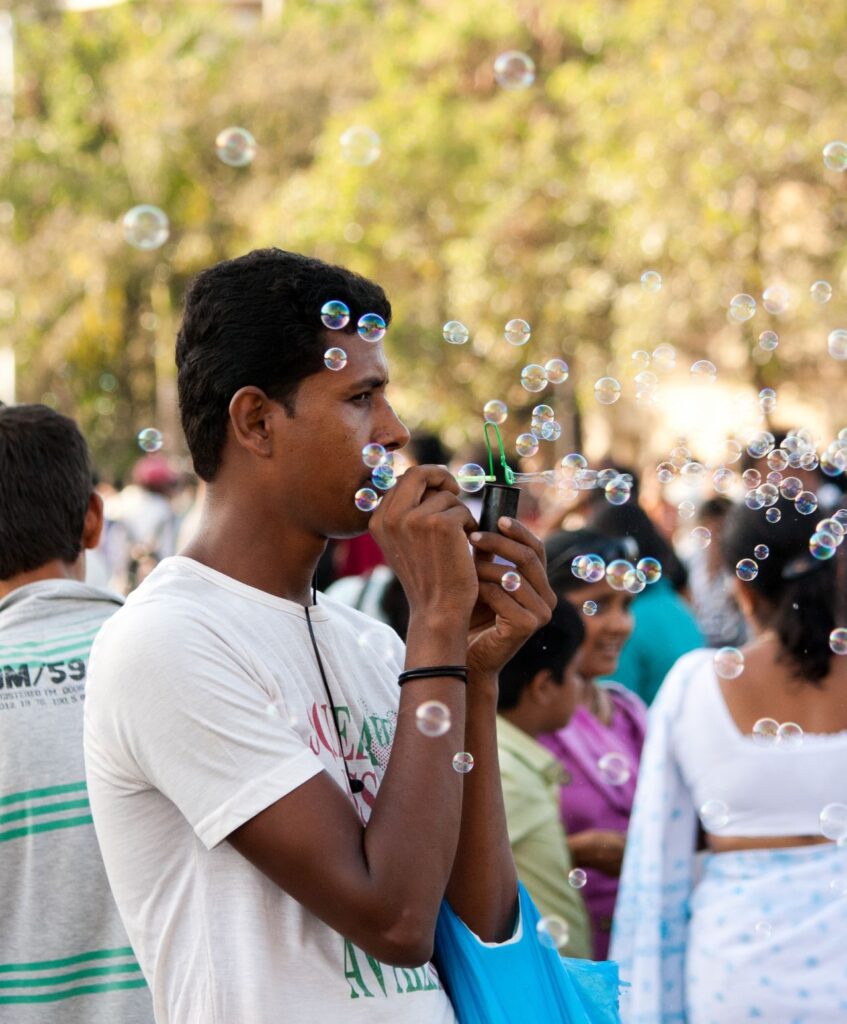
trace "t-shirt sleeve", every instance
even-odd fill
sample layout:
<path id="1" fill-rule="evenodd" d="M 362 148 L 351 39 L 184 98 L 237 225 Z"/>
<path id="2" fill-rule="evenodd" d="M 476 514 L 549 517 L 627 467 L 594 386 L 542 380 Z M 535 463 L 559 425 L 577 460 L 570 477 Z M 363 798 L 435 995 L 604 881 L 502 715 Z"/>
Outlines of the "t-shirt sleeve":
<path id="1" fill-rule="evenodd" d="M 208 625 L 196 619 L 165 630 L 157 616 L 140 609 L 140 614 L 103 631 L 95 644 L 92 654 L 86 713 L 86 742 L 91 761 L 123 788 L 136 783 L 154 787 L 177 806 L 205 846 L 210 850 L 245 822 L 316 775 L 323 765 L 293 727 L 285 703 L 275 700 L 247 655 L 238 652 Z"/>

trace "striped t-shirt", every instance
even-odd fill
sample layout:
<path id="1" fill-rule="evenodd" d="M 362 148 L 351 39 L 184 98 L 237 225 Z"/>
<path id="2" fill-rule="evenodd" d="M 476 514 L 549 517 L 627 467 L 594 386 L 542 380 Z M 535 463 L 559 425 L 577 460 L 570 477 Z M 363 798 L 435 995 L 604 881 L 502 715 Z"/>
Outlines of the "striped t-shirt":
<path id="1" fill-rule="evenodd" d="M 82 738 L 84 689 L 90 646 L 102 623 L 122 604 L 118 596 L 76 581 L 55 579 L 25 585 L 0 601 L 0 948 L 0 1024 L 153 1024 L 151 997 L 125 933 L 106 878 L 91 817 L 85 778 Z"/>

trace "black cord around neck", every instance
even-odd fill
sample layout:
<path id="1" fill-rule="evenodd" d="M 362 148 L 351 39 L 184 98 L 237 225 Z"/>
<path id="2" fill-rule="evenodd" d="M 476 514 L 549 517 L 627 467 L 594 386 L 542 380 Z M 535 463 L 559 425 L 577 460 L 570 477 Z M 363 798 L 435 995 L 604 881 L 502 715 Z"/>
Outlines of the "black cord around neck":
<path id="1" fill-rule="evenodd" d="M 309 634 L 322 680 L 333 717 L 339 742 L 339 751 L 352 795 L 360 793 L 364 790 L 364 784 L 362 780 L 352 778 L 343 751 L 337 710 L 333 700 L 317 643 L 308 606 L 304 606 Z M 316 592 L 313 580 L 313 598 Z"/>

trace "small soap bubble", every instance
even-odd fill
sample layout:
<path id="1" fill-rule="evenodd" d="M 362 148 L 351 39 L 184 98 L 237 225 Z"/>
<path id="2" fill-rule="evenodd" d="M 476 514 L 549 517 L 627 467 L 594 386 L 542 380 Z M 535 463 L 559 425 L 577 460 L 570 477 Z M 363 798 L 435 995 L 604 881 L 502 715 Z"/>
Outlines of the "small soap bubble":
<path id="1" fill-rule="evenodd" d="M 525 89 L 531 86 L 535 79 L 535 65 L 533 59 L 523 52 L 513 50 L 501 53 L 496 59 L 494 65 L 494 76 L 501 88 L 512 91 Z"/>
<path id="2" fill-rule="evenodd" d="M 779 339 L 776 332 L 769 330 L 765 330 L 759 335 L 758 342 L 758 346 L 762 351 L 771 352 L 777 348 L 779 343 Z"/>
<path id="3" fill-rule="evenodd" d="M 257 147 L 255 138 L 247 129 L 233 126 L 225 128 L 218 133 L 215 142 L 215 147 L 218 158 L 224 163 L 233 167 L 244 167 L 252 163 L 255 156 Z"/>
<path id="4" fill-rule="evenodd" d="M 587 468 L 588 462 L 584 455 L 580 453 L 570 453 L 563 457 L 561 461 L 562 470 L 575 472 L 581 469 Z"/>
<path id="5" fill-rule="evenodd" d="M 771 718 L 761 718 L 755 722 L 752 730 L 752 734 L 754 742 L 761 746 L 770 746 L 776 743 L 779 731 L 779 723 L 775 720 Z"/>
<path id="6" fill-rule="evenodd" d="M 784 288 L 780 286 L 770 286 L 763 292 L 763 305 L 766 311 L 772 315 L 781 315 L 787 311 L 790 301 L 790 297 L 788 291 Z M 771 335 L 774 332 L 764 332 Z M 772 345 L 775 349 L 776 344 Z"/>
<path id="7" fill-rule="evenodd" d="M 467 774 L 474 768 L 474 757 L 468 752 L 457 752 L 453 757 L 452 762 L 452 766 L 455 771 L 460 774 Z"/>
<path id="8" fill-rule="evenodd" d="M 700 550 L 705 550 L 711 543 L 712 538 L 710 530 L 703 526 L 696 526 L 691 531 L 689 535 L 690 542 L 695 549 Z"/>
<path id="9" fill-rule="evenodd" d="M 747 451 L 751 458 L 764 458 L 775 446 L 775 437 L 770 431 L 760 431 L 753 434 L 748 440 Z"/>
<path id="10" fill-rule="evenodd" d="M 628 760 L 625 755 L 615 752 L 610 752 L 601 756 L 597 764 L 598 770 L 603 781 L 612 786 L 624 785 L 631 777 L 631 768 Z"/>
<path id="11" fill-rule="evenodd" d="M 588 600 L 583 603 L 582 608 L 583 613 L 587 616 L 591 617 L 595 615 L 597 611 L 597 603 L 591 600 Z"/>
<path id="12" fill-rule="evenodd" d="M 742 481 L 747 488 L 755 488 L 759 486 L 762 480 L 760 472 L 754 468 L 749 468 L 742 473 Z"/>
<path id="13" fill-rule="evenodd" d="M 659 464 L 656 471 L 660 483 L 668 483 L 673 480 L 677 473 L 677 467 L 671 462 L 666 461 Z"/>
<path id="14" fill-rule="evenodd" d="M 762 412 L 769 413 L 775 409 L 777 402 L 777 398 L 776 391 L 771 388 L 764 388 L 759 391 L 758 400 L 759 406 Z"/>
<path id="15" fill-rule="evenodd" d="M 506 403 L 498 399 L 493 399 L 486 402 L 483 408 L 483 415 L 486 422 L 494 423 L 499 425 L 505 422 L 508 416 L 508 409 Z"/>
<path id="16" fill-rule="evenodd" d="M 766 519 L 768 522 L 773 524 L 778 523 L 781 519 L 781 510 L 777 508 L 769 508 L 765 514 Z"/>
<path id="17" fill-rule="evenodd" d="M 749 320 L 755 315 L 756 309 L 756 300 L 750 295 L 745 293 L 741 293 L 734 296 L 730 302 L 729 311 L 729 316 L 736 322 L 744 322 Z"/>
<path id="18" fill-rule="evenodd" d="M 768 481 L 758 487 L 758 493 L 762 503 L 762 507 L 768 508 L 773 506 L 778 501 L 780 493 L 777 485 L 772 482 Z"/>
<path id="19" fill-rule="evenodd" d="M 675 368 L 676 362 L 676 352 L 673 346 L 667 343 L 662 343 L 655 348 L 652 353 L 652 359 L 654 368 L 660 372 L 670 372 Z"/>
<path id="20" fill-rule="evenodd" d="M 514 346 L 521 346 L 527 343 L 531 335 L 531 330 L 530 326 L 525 320 L 515 318 L 511 320 L 505 325 L 504 332 L 505 341 Z"/>
<path id="21" fill-rule="evenodd" d="M 792 722 L 780 723 L 777 733 L 777 740 L 781 746 L 797 748 L 803 743 L 804 733 L 802 727 L 796 723 Z"/>
<path id="22" fill-rule="evenodd" d="M 803 515 L 811 515 L 818 509 L 818 500 L 815 493 L 807 490 L 802 490 L 797 496 L 794 501 L 794 505 L 797 511 Z"/>
<path id="23" fill-rule="evenodd" d="M 568 874 L 568 882 L 571 887 L 578 890 L 584 888 L 587 882 L 587 874 L 583 868 L 573 868 Z"/>
<path id="24" fill-rule="evenodd" d="M 825 806 L 820 813 L 819 819 L 821 832 L 826 838 L 837 841 L 847 837 L 847 806 L 840 803 L 832 803 Z"/>
<path id="25" fill-rule="evenodd" d="M 630 594 L 636 594 L 641 593 L 646 587 L 647 583 L 646 574 L 636 568 L 632 568 L 623 576 L 623 589 Z"/>
<path id="26" fill-rule="evenodd" d="M 692 365 L 690 371 L 691 377 L 696 380 L 703 381 L 707 383 L 714 383 L 717 378 L 717 369 L 711 361 L 703 359 L 695 361 Z"/>
<path id="27" fill-rule="evenodd" d="M 372 512 L 378 505 L 380 500 L 379 495 L 371 488 L 365 487 L 358 490 L 355 495 L 355 503 L 357 508 L 365 512 Z"/>
<path id="28" fill-rule="evenodd" d="M 618 401 L 621 393 L 621 385 L 616 379 L 608 376 L 600 377 L 595 383 L 594 388 L 594 394 L 597 401 L 605 405 L 609 405 Z"/>
<path id="29" fill-rule="evenodd" d="M 790 501 L 794 501 L 803 490 L 802 482 L 798 477 L 790 476 L 783 479 L 779 489 L 783 498 Z"/>
<path id="30" fill-rule="evenodd" d="M 705 832 L 719 832 L 728 825 L 730 819 L 729 808 L 724 801 L 717 799 L 709 799 L 702 804 L 699 810 L 699 816 Z"/>
<path id="31" fill-rule="evenodd" d="M 555 915 L 543 917 L 536 923 L 536 932 L 540 944 L 546 948 L 556 950 L 562 949 L 567 945 L 570 935 L 569 926 L 565 920 Z"/>
<path id="32" fill-rule="evenodd" d="M 757 544 L 754 549 L 754 553 L 755 559 L 759 562 L 768 558 L 769 554 L 769 547 L 764 544 Z"/>
<path id="33" fill-rule="evenodd" d="M 823 149 L 823 160 L 826 167 L 830 170 L 841 173 L 847 171 L 847 143 L 836 140 L 826 144 Z"/>
<path id="34" fill-rule="evenodd" d="M 712 481 L 713 485 L 716 491 L 721 494 L 728 494 L 733 490 L 737 477 L 736 473 L 732 470 L 725 467 L 721 467 L 713 472 Z"/>
<path id="35" fill-rule="evenodd" d="M 696 511 L 696 507 L 692 501 L 686 499 L 680 502 L 677 509 L 679 517 L 683 519 L 689 519 L 693 517 Z"/>
<path id="36" fill-rule="evenodd" d="M 532 411 L 532 418 L 544 421 L 551 421 L 555 418 L 554 410 L 549 405 L 543 404 L 539 404 L 534 407 Z"/>
<path id="37" fill-rule="evenodd" d="M 366 126 L 357 125 L 347 128 L 340 137 L 339 141 L 342 158 L 351 165 L 364 167 L 372 165 L 381 155 L 381 139 L 377 132 Z"/>
<path id="38" fill-rule="evenodd" d="M 516 440 L 516 450 L 518 454 L 523 457 L 530 457 L 536 454 L 539 446 L 537 437 L 531 433 L 521 433 Z"/>
<path id="39" fill-rule="evenodd" d="M 734 679 L 741 675 L 744 670 L 745 661 L 743 652 L 737 648 L 728 646 L 716 649 L 713 659 L 713 664 L 717 677 L 724 679 Z"/>
<path id="40" fill-rule="evenodd" d="M 764 505 L 764 499 L 761 494 L 759 488 L 755 488 L 746 494 L 744 500 L 745 505 L 752 510 L 756 510 L 761 509 Z"/>
<path id="41" fill-rule="evenodd" d="M 606 499 L 611 505 L 618 506 L 625 504 L 630 499 L 631 493 L 631 485 L 625 480 L 623 476 L 617 476 L 606 484 L 604 491 Z"/>
<path id="42" fill-rule="evenodd" d="M 847 655 L 847 628 L 843 627 L 837 627 L 831 631 L 829 639 L 829 646 L 833 653 L 837 655 Z"/>
<path id="43" fill-rule="evenodd" d="M 661 275 L 656 271 L 652 270 L 648 270 L 641 274 L 640 284 L 643 291 L 650 293 L 656 293 L 661 290 L 663 282 Z"/>
<path id="44" fill-rule="evenodd" d="M 417 708 L 415 713 L 417 729 L 425 736 L 435 738 L 446 734 L 451 726 L 451 713 L 448 706 L 438 700 L 431 700 L 421 703 Z"/>
<path id="45" fill-rule="evenodd" d="M 647 556 L 640 559 L 636 565 L 636 569 L 644 574 L 647 584 L 652 584 L 659 581 L 662 576 L 662 567 L 660 562 L 655 557 Z"/>
<path id="46" fill-rule="evenodd" d="M 847 329 L 838 328 L 829 333 L 827 341 L 827 349 L 830 356 L 839 361 L 847 360 Z"/>
<path id="47" fill-rule="evenodd" d="M 836 555 L 837 545 L 831 534 L 821 531 L 816 531 L 811 536 L 809 540 L 809 552 L 817 561 L 824 561 L 832 558 Z"/>
<path id="48" fill-rule="evenodd" d="M 462 323 L 455 320 L 450 320 L 443 325 L 442 333 L 444 340 L 450 344 L 457 345 L 465 344 L 469 338 L 469 329 Z"/>
<path id="49" fill-rule="evenodd" d="M 768 465 L 772 470 L 779 471 L 785 469 L 788 464 L 789 459 L 787 454 L 783 448 L 778 448 L 770 452 L 767 458 Z"/>
<path id="50" fill-rule="evenodd" d="M 632 355 L 632 361 L 636 370 L 641 371 L 646 370 L 650 364 L 651 358 L 650 353 L 644 350 L 636 350 Z"/>
<path id="51" fill-rule="evenodd" d="M 552 442 L 558 440 L 562 432 L 562 427 L 557 421 L 553 420 L 543 421 L 540 428 L 540 435 L 543 440 Z"/>
<path id="52" fill-rule="evenodd" d="M 457 480 L 461 489 L 466 492 L 471 493 L 475 493 L 481 490 L 486 481 L 486 474 L 484 468 L 477 464 L 469 463 L 462 466 L 459 470 L 457 476 Z"/>
<path id="53" fill-rule="evenodd" d="M 567 363 L 563 360 L 559 358 L 553 358 L 544 363 L 544 370 L 548 381 L 552 384 L 560 384 L 567 380 L 569 375 L 569 368 Z"/>
<path id="54" fill-rule="evenodd" d="M 810 296 L 815 303 L 821 305 L 828 303 L 831 299 L 833 290 L 831 284 L 824 280 L 818 280 L 813 283 L 810 288 Z"/>
<path id="55" fill-rule="evenodd" d="M 630 562 L 624 559 L 614 559 L 606 565 L 605 573 L 606 579 L 610 586 L 615 590 L 622 591 L 626 589 L 626 585 L 627 575 L 635 568 Z"/>
<path id="56" fill-rule="evenodd" d="M 342 370 L 347 364 L 347 353 L 343 349 L 336 347 L 331 347 L 324 354 L 324 363 L 327 368 L 334 371 Z"/>
<path id="57" fill-rule="evenodd" d="M 363 340 L 373 343 L 381 341 L 386 332 L 386 324 L 383 318 L 379 314 L 373 313 L 366 313 L 361 316 L 358 321 L 357 328 L 358 334 Z"/>
<path id="58" fill-rule="evenodd" d="M 161 247 L 168 240 L 170 232 L 169 220 L 164 211 L 155 206 L 147 204 L 140 204 L 130 209 L 124 216 L 122 222 L 123 235 L 126 242 L 135 248 L 145 251 L 153 250 Z"/>
<path id="59" fill-rule="evenodd" d="M 754 927 L 754 939 L 759 942 L 765 942 L 771 940 L 773 933 L 773 927 L 768 921 L 758 921 Z"/>
<path id="60" fill-rule="evenodd" d="M 149 453 L 158 452 L 163 447 L 163 436 L 161 432 L 154 428 L 144 428 L 137 434 L 137 442 L 139 447 L 145 452 Z"/>
<path id="61" fill-rule="evenodd" d="M 584 555 L 577 556 L 572 560 L 571 568 L 573 575 L 582 580 L 589 583 L 594 583 L 598 582 L 604 578 L 606 573 L 606 566 L 604 560 L 598 555 L 593 553 Z"/>
<path id="62" fill-rule="evenodd" d="M 321 319 L 325 327 L 332 330 L 340 330 L 348 325 L 350 317 L 350 312 L 348 306 L 343 302 L 339 300 L 328 300 L 321 308 Z"/>
<path id="63" fill-rule="evenodd" d="M 508 592 L 515 592 L 521 585 L 521 580 L 520 576 L 516 571 L 508 570 L 501 576 L 501 585 L 504 590 Z"/>
<path id="64" fill-rule="evenodd" d="M 373 469 L 372 478 L 374 486 L 380 490 L 385 491 L 394 487 L 397 482 L 394 467 L 389 464 L 382 464 Z"/>
<path id="65" fill-rule="evenodd" d="M 736 574 L 739 579 L 745 582 L 749 582 L 755 579 L 758 574 L 758 565 L 753 559 L 747 558 L 743 558 L 736 563 Z"/>
<path id="66" fill-rule="evenodd" d="M 362 461 L 366 467 L 373 469 L 385 463 L 389 454 L 382 445 L 374 442 L 366 444 L 362 450 Z"/>
<path id="67" fill-rule="evenodd" d="M 545 389 L 548 383 L 544 367 L 538 364 L 528 364 L 521 370 L 521 385 L 527 392 L 536 393 Z"/>

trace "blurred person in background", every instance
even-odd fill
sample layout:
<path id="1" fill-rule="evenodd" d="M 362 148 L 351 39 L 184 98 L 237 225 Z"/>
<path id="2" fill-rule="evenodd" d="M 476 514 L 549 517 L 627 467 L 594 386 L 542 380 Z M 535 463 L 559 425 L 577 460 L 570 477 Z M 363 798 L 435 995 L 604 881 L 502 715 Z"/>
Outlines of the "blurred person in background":
<path id="1" fill-rule="evenodd" d="M 746 622 L 734 596 L 735 573 L 725 566 L 721 549 L 723 528 L 733 505 L 727 497 L 715 496 L 704 501 L 699 510 L 698 525 L 709 532 L 706 547 L 690 547 L 687 559 L 689 574 L 689 591 L 694 613 L 708 647 L 742 644 L 747 638 Z"/>
<path id="2" fill-rule="evenodd" d="M 606 536 L 616 538 L 632 538 L 637 546 L 639 558 L 650 557 L 657 559 L 662 567 L 662 577 L 635 595 L 632 605 L 634 628 L 621 653 L 615 672 L 615 680 L 634 692 L 649 706 L 665 677 L 680 655 L 703 645 L 703 638 L 694 616 L 682 595 L 687 582 L 687 573 L 671 546 L 660 534 L 646 513 L 631 497 L 629 502 L 618 507 L 603 500 L 594 502 L 588 526 Z"/>
<path id="3" fill-rule="evenodd" d="M 539 741 L 558 758 L 570 781 L 560 789 L 560 811 L 575 866 L 588 870 L 589 880 L 582 892 L 592 921 L 595 959 L 606 959 L 620 870 L 646 724 L 646 708 L 638 696 L 614 682 L 599 682 L 615 673 L 620 653 L 632 630 L 631 594 L 613 589 L 605 579 L 590 584 L 574 576 L 571 567 L 575 556 L 596 552 L 607 563 L 617 558 L 638 559 L 634 540 L 616 540 L 586 530 L 556 533 L 545 542 L 550 583 L 557 596 L 567 599 L 581 614 L 586 636 L 574 665 L 581 681 L 581 694 L 567 727 L 539 736 Z"/>
<path id="4" fill-rule="evenodd" d="M 83 756 L 83 704 L 91 643 L 100 627 L 123 603 L 119 596 L 84 582 L 86 554 L 97 546 L 103 524 L 102 499 L 95 489 L 87 445 L 75 423 L 44 405 L 0 407 L 0 731 L 0 920 L 0 1020 L 25 1024 L 153 1024 L 152 1001 L 114 902 L 98 847 L 89 804 Z"/>
<path id="5" fill-rule="evenodd" d="M 536 740 L 539 735 L 565 727 L 574 711 L 582 687 L 574 668 L 575 656 L 586 632 L 578 612 L 566 601 L 560 599 L 550 622 L 530 638 L 500 673 L 498 703 L 498 750 L 509 837 L 518 873 L 542 915 L 558 917 L 567 924 L 568 940 L 562 952 L 568 956 L 586 958 L 592 957 L 591 929 L 585 904 L 581 896 L 582 873 L 573 874 L 574 866 L 559 811 L 559 792 L 564 780 L 564 770 L 556 757 Z"/>
<path id="6" fill-rule="evenodd" d="M 818 559 L 809 550 L 814 524 L 783 499 L 779 523 L 767 522 L 764 512 L 741 505 L 730 510 L 721 544 L 725 563 L 732 568 L 766 544 L 768 557 L 759 554 L 757 575 L 735 585 L 752 637 L 742 649 L 694 651 L 680 660 L 666 680 L 652 709 L 625 861 L 612 952 L 631 988 L 624 1017 L 628 1022 L 685 1020 L 688 1024 L 732 1024 L 757 1017 L 774 1024 L 843 1022 L 847 1017 L 847 899 L 847 861 L 834 841 L 847 835 L 847 658 L 834 656 L 847 648 L 844 552 L 835 545 L 841 524 L 831 525 L 832 557 Z"/>

